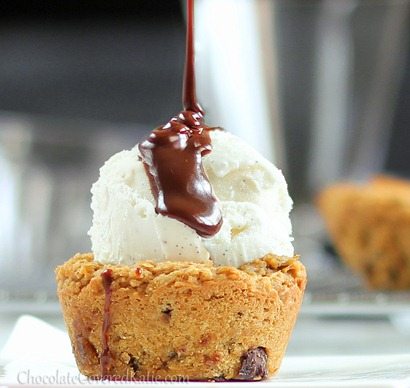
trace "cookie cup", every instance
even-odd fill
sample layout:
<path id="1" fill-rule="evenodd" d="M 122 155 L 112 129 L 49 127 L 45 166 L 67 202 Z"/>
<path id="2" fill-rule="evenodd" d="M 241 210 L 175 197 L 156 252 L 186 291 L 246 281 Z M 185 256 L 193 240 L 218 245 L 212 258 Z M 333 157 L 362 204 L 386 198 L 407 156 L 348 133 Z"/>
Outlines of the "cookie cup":
<path id="1" fill-rule="evenodd" d="M 324 219 L 330 236 L 337 250 L 345 264 L 362 278 L 368 289 L 393 290 L 406 290 L 410 288 L 410 183 L 404 180 L 381 176 L 364 185 L 357 185 L 346 183 L 332 185 L 321 192 L 317 200 L 318 207 Z"/>
<path id="2" fill-rule="evenodd" d="M 56 269 L 59 298 L 78 367 L 81 373 L 89 377 L 132 380 L 206 380 L 233 379 L 256 380 L 271 376 L 278 370 L 301 304 L 306 283 L 305 267 L 296 258 L 287 258 L 270 255 L 238 268 L 216 266 L 209 262 L 200 263 L 188 262 L 141 262 L 133 267 L 101 264 L 93 260 L 92 254 L 78 254 Z M 107 307 L 106 293 L 103 286 L 102 273 L 108 269 L 112 269 L 111 297 L 109 303 L 109 326 L 105 328 L 108 349 L 104 349 L 104 307 Z M 106 366 L 102 368 L 102 356 L 105 350 L 106 359 Z"/>

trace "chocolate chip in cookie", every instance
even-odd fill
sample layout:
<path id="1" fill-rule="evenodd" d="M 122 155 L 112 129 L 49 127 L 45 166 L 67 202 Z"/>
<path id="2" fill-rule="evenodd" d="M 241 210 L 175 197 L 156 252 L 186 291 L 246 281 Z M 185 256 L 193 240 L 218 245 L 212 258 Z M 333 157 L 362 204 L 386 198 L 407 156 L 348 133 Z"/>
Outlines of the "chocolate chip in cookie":
<path id="1" fill-rule="evenodd" d="M 137 373 L 139 370 L 139 364 L 137 358 L 133 356 L 130 353 L 130 359 L 128 363 L 128 364 L 132 369 L 134 373 Z"/>
<path id="2" fill-rule="evenodd" d="M 243 380 L 259 380 L 265 378 L 267 375 L 267 362 L 268 358 L 265 349 L 261 347 L 259 347 L 252 349 L 248 350 L 241 358 L 241 367 L 238 374 L 238 379 Z"/>

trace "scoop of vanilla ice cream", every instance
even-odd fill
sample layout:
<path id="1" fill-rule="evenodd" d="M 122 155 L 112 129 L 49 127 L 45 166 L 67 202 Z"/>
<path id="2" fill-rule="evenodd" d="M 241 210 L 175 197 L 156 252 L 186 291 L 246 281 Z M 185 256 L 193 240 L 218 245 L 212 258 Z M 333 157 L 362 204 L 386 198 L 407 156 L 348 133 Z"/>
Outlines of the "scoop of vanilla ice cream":
<path id="1" fill-rule="evenodd" d="M 155 200 L 151 192 L 150 185 L 143 163 L 140 159 L 138 147 L 117 153 L 108 160 L 100 170 L 100 177 L 92 187 L 92 197 L 93 223 L 89 232 L 95 259 L 102 263 L 131 265 L 141 260 L 166 261 L 202 261 L 210 259 L 217 265 L 239 266 L 270 253 L 280 256 L 293 256 L 292 229 L 289 214 L 292 207 L 292 201 L 288 193 L 286 182 L 281 171 L 241 139 L 227 132 L 216 130 L 211 133 L 213 151 L 203 158 L 203 165 L 221 207 L 223 216 L 223 226 L 215 236 L 208 238 L 201 237 L 192 229 L 181 222 L 155 213 Z"/>

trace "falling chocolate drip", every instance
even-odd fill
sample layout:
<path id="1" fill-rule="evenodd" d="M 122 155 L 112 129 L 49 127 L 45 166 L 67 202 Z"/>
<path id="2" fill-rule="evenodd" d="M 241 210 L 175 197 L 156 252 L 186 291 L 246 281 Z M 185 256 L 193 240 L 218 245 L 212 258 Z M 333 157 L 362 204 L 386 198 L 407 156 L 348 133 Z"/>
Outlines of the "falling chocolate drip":
<path id="1" fill-rule="evenodd" d="M 196 98 L 194 44 L 194 0 L 187 0 L 187 24 L 186 57 L 183 91 L 183 99 L 184 111 L 170 120 L 167 124 L 154 130 L 146 141 L 140 144 L 139 148 L 150 183 L 151 189 L 156 201 L 156 212 L 163 215 L 179 220 L 195 230 L 200 236 L 207 237 L 215 235 L 220 229 L 222 225 L 222 214 L 210 183 L 202 165 L 202 157 L 211 152 L 212 148 L 209 132 L 212 128 L 205 125 L 203 119 L 204 113 Z"/>
<path id="2" fill-rule="evenodd" d="M 184 73 L 183 94 L 183 106 L 186 111 L 199 112 L 203 117 L 204 112 L 197 100 L 196 93 L 195 64 L 194 37 L 194 0 L 187 0 L 187 20 L 186 43 L 186 56 Z"/>
<path id="3" fill-rule="evenodd" d="M 109 347 L 109 331 L 111 323 L 111 307 L 112 289 L 111 287 L 113 279 L 113 273 L 112 269 L 105 269 L 101 274 L 102 282 L 105 294 L 105 298 L 103 318 L 102 333 L 102 353 L 100 357 L 100 361 L 101 375 L 102 378 L 108 378 L 111 364 L 111 355 Z"/>

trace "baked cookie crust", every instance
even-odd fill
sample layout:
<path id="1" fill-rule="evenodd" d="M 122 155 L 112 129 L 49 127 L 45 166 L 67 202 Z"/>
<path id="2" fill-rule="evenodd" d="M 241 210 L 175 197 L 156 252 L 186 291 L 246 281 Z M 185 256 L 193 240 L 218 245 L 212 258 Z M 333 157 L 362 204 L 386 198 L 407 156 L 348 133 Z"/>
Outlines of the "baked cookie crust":
<path id="1" fill-rule="evenodd" d="M 404 180 L 381 176 L 362 186 L 342 183 L 331 186 L 324 190 L 318 197 L 318 207 L 325 221 L 329 233 L 339 254 L 347 266 L 363 278 L 368 288 L 373 289 L 398 290 L 410 289 L 410 183 Z"/>
<path id="2" fill-rule="evenodd" d="M 100 264 L 93 260 L 93 254 L 78 254 L 56 269 L 59 298 L 79 370 L 85 375 L 96 378 L 166 380 L 181 378 L 186 380 L 259 379 L 272 375 L 278 370 L 300 307 L 306 283 L 305 267 L 296 258 L 285 258 L 270 255 L 238 268 L 214 266 L 211 262 L 198 263 L 188 262 L 141 262 L 133 267 Z M 103 350 L 103 341 L 102 337 L 105 297 L 101 274 L 108 269 L 112 270 L 110 313 L 110 325 L 108 330 L 109 364 L 109 376 L 102 376 L 101 357 Z"/>

